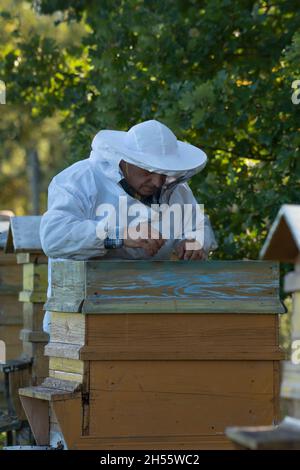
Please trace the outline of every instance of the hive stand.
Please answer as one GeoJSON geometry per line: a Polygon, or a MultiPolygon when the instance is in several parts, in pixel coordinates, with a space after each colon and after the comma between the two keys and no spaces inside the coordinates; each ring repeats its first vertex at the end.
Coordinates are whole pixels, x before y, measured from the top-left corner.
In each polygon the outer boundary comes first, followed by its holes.
{"type": "Polygon", "coordinates": [[[228,436],[238,445],[242,445],[247,448],[282,449],[300,449],[300,327],[300,205],[283,205],[280,210],[272,226],[259,256],[265,260],[275,260],[294,264],[294,271],[287,274],[284,280],[284,290],[292,294],[293,300],[291,345],[292,343],[292,358],[295,359],[294,364],[291,360],[283,363],[283,370],[281,388],[281,395],[288,405],[288,409],[291,416],[286,418],[278,427],[265,430],[261,429],[234,428],[228,430],[228,436]]]}
{"type": "Polygon", "coordinates": [[[233,447],[224,434],[225,427],[235,423],[251,425],[270,425],[278,420],[279,406],[279,361],[283,357],[278,341],[278,315],[285,311],[279,299],[278,263],[255,261],[194,261],[133,261],[102,260],[52,262],[52,296],[44,307],[52,312],[51,340],[44,350],[50,359],[49,376],[41,386],[23,388],[20,392],[22,403],[38,445],[51,445],[55,447],[62,442],[67,449],[222,449],[233,447]]]}
{"type": "Polygon", "coordinates": [[[23,303],[23,327],[20,332],[21,347],[21,354],[1,365],[2,369],[6,375],[9,386],[11,414],[15,417],[20,426],[24,424],[26,419],[19,397],[18,388],[41,383],[48,374],[48,358],[44,356],[43,349],[49,338],[48,334],[44,333],[42,328],[43,314],[43,305],[46,299],[47,283],[47,258],[42,251],[39,235],[39,229],[41,217],[35,216],[24,216],[22,217],[12,217],[10,222],[7,240],[5,249],[6,253],[12,253],[16,256],[18,265],[22,270],[23,280],[22,289],[19,293],[19,301],[23,303]]]}

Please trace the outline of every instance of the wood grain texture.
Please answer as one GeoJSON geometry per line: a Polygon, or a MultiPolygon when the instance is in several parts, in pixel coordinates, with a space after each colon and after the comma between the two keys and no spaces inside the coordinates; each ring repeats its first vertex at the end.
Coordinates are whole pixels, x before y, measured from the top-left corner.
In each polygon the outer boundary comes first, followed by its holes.
{"type": "MultiPolygon", "coordinates": [[[[166,314],[152,314],[136,315],[132,314],[120,315],[86,315],[87,327],[87,339],[86,344],[81,350],[80,355],[81,359],[93,361],[98,360],[147,360],[204,359],[208,360],[245,359],[265,360],[270,359],[279,359],[284,357],[279,347],[278,328],[278,323],[276,315],[270,315],[202,314],[177,314],[172,315],[166,314]]],[[[65,313],[64,318],[70,315],[65,313]]]]}
{"type": "Polygon", "coordinates": [[[166,261],[148,262],[144,261],[132,262],[123,261],[102,263],[96,262],[88,262],[86,272],[86,299],[83,305],[82,311],[91,313],[162,312],[199,312],[262,313],[279,313],[284,311],[279,301],[278,265],[271,263],[232,261],[234,262],[212,261],[191,263],[166,261]]]}
{"type": "Polygon", "coordinates": [[[172,313],[176,312],[213,313],[283,313],[285,310],[279,299],[279,278],[278,267],[276,263],[256,261],[213,261],[189,263],[182,261],[111,261],[69,261],[52,263],[52,297],[48,300],[45,309],[55,311],[93,313],[152,313],[159,312],[172,313]]]}
{"type": "Polygon", "coordinates": [[[58,312],[80,312],[81,310],[82,303],[85,297],[85,271],[86,269],[84,261],[75,261],[69,260],[64,262],[52,261],[51,266],[51,290],[52,296],[47,301],[44,308],[49,311],[58,312]]]}
{"type": "Polygon", "coordinates": [[[82,345],[74,344],[68,344],[56,342],[55,343],[49,342],[45,347],[45,355],[59,358],[76,359],[80,359],[80,350],[82,349],[82,345]]]}
{"type": "Polygon", "coordinates": [[[50,334],[52,343],[59,342],[59,343],[83,345],[85,341],[85,323],[86,321],[84,316],[80,314],[57,313],[53,312],[52,315],[51,328],[51,332],[50,334]]]}
{"type": "Polygon", "coordinates": [[[143,436],[189,436],[201,434],[215,436],[224,434],[225,428],[233,423],[240,425],[272,425],[274,415],[273,376],[273,361],[224,361],[220,362],[200,361],[161,361],[154,363],[150,361],[110,361],[90,363],[90,435],[105,438],[116,436],[120,437],[143,436]]]}

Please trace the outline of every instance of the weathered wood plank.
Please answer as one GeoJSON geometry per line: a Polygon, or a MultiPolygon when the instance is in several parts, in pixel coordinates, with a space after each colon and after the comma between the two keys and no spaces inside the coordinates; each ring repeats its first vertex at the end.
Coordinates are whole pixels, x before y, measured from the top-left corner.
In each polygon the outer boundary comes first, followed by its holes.
{"type": "Polygon", "coordinates": [[[80,374],[83,375],[84,371],[84,365],[83,361],[65,358],[63,357],[50,357],[49,364],[49,368],[52,370],[58,370],[67,372],[80,374]]]}
{"type": "Polygon", "coordinates": [[[53,312],[52,315],[51,328],[51,332],[50,334],[52,343],[58,342],[68,344],[76,344],[83,345],[85,341],[85,317],[80,314],[58,313],[53,312]]]}
{"type": "Polygon", "coordinates": [[[45,347],[45,355],[55,357],[71,359],[80,359],[80,350],[82,349],[82,345],[74,344],[68,344],[55,342],[55,343],[49,342],[45,347]]]}
{"type": "Polygon", "coordinates": [[[47,303],[45,308],[54,311],[93,313],[116,313],[175,312],[216,313],[220,312],[253,313],[283,313],[285,310],[279,299],[279,276],[277,263],[256,261],[211,261],[194,263],[170,261],[111,261],[90,261],[84,262],[76,261],[53,263],[52,297],[47,303]]]}
{"type": "Polygon", "coordinates": [[[230,262],[214,261],[192,263],[167,261],[161,262],[129,262],[107,262],[102,268],[102,263],[96,262],[87,262],[86,282],[87,286],[87,295],[82,311],[91,313],[102,312],[147,312],[151,311],[170,312],[192,311],[197,312],[210,312],[227,311],[242,313],[260,312],[269,313],[284,312],[279,302],[278,266],[272,263],[248,262],[230,262]]]}
{"type": "Polygon", "coordinates": [[[52,311],[77,312],[81,311],[82,303],[85,297],[85,269],[86,269],[84,261],[75,261],[69,260],[64,262],[56,261],[51,261],[51,291],[52,295],[50,299],[48,299],[44,307],[45,310],[52,311]]]}

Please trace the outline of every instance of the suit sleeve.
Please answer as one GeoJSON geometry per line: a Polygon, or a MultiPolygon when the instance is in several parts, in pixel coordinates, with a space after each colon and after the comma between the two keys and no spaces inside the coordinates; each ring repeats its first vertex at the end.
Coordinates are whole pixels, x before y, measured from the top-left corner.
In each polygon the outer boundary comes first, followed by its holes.
{"type": "Polygon", "coordinates": [[[97,256],[103,256],[107,251],[104,247],[104,239],[97,237],[97,227],[98,221],[87,218],[90,212],[89,202],[87,198],[75,191],[71,184],[64,186],[56,183],[54,178],[50,184],[48,194],[48,210],[42,217],[40,229],[40,235],[42,247],[47,256],[53,258],[62,258],[82,260],[97,256]]]}

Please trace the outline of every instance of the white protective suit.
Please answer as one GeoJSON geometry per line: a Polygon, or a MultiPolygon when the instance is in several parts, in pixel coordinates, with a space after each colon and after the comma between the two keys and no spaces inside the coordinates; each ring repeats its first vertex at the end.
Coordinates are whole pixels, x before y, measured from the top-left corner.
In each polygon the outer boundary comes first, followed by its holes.
{"type": "MultiPolygon", "coordinates": [[[[100,204],[110,203],[117,207],[119,203],[119,196],[126,196],[128,206],[139,203],[136,199],[127,194],[119,183],[124,176],[119,166],[120,160],[125,157],[118,152],[104,146],[99,153],[99,140],[97,146],[97,151],[92,151],[90,157],[74,164],[64,170],[52,179],[48,192],[48,209],[41,219],[40,236],[43,249],[49,258],[48,297],[51,293],[51,258],[84,260],[101,256],[105,259],[113,258],[134,259],[149,259],[158,260],[169,259],[179,239],[174,239],[167,240],[155,256],[151,257],[141,248],[131,248],[123,247],[108,250],[104,248],[104,240],[97,237],[96,229],[99,219],[96,214],[97,208],[100,204]]],[[[159,203],[197,204],[190,188],[185,181],[162,188],[159,203]]],[[[208,252],[217,248],[217,244],[208,217],[204,217],[204,250],[208,252]]],[[[49,332],[49,315],[46,311],[44,322],[44,330],[49,332]]],[[[114,233],[115,228],[107,226],[108,237],[114,233]]],[[[92,149],[93,149],[96,141],[97,135],[93,141],[92,149]]],[[[182,240],[186,235],[182,233],[182,240]]]]}

